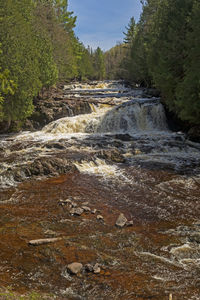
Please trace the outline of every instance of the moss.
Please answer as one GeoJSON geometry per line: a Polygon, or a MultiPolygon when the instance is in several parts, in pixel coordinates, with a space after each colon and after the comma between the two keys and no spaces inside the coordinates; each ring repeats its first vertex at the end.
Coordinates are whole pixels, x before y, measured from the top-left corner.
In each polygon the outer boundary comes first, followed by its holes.
{"type": "Polygon", "coordinates": [[[14,292],[11,288],[8,288],[4,290],[1,289],[0,292],[0,299],[3,300],[45,300],[56,299],[56,296],[55,296],[51,294],[46,294],[44,295],[37,292],[33,291],[24,295],[20,295],[14,292]]]}

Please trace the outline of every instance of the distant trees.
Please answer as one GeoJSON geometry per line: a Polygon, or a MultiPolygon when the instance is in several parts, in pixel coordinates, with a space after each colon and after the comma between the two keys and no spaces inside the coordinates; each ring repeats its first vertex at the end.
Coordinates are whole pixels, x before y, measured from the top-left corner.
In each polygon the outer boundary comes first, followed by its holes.
{"type": "Polygon", "coordinates": [[[104,54],[100,47],[97,47],[97,48],[93,55],[94,69],[94,74],[95,79],[99,80],[103,80],[104,79],[106,74],[105,73],[105,67],[104,58],[104,54]]]}
{"type": "Polygon", "coordinates": [[[126,78],[126,70],[124,62],[125,58],[127,58],[127,48],[125,44],[118,44],[106,52],[105,53],[105,58],[106,78],[109,79],[121,79],[126,78]]]}

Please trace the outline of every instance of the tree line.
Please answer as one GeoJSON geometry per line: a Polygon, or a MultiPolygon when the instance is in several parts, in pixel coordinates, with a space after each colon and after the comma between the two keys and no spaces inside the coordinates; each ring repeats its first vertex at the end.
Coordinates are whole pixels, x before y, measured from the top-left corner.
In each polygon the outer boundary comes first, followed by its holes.
{"type": "Polygon", "coordinates": [[[124,79],[139,86],[154,87],[160,90],[164,102],[170,111],[174,112],[180,119],[195,124],[200,124],[200,4],[199,0],[141,0],[143,8],[138,24],[132,17],[126,28],[124,42],[117,45],[104,53],[99,47],[95,50],[85,47],[79,40],[74,31],[76,24],[76,18],[73,13],[68,11],[68,0],[1,0],[0,14],[0,122],[4,122],[8,129],[12,121],[19,120],[24,120],[34,112],[33,100],[40,92],[58,83],[74,80],[124,79]]]}
{"type": "Polygon", "coordinates": [[[139,85],[148,87],[153,86],[160,90],[164,102],[170,111],[174,112],[180,119],[195,124],[200,124],[200,0],[142,0],[143,10],[139,21],[136,25],[134,18],[131,18],[126,29],[124,43],[113,48],[106,53],[106,66],[111,78],[122,78],[139,85]],[[118,66],[115,72],[111,72],[112,65],[118,66]]]}
{"type": "Polygon", "coordinates": [[[64,82],[74,80],[103,79],[105,75],[105,70],[103,56],[103,52],[99,47],[94,51],[89,48],[85,48],[76,36],[74,30],[76,23],[76,18],[73,13],[68,11],[68,0],[0,0],[0,68],[0,122],[4,122],[7,130],[13,120],[24,120],[31,115],[34,109],[33,100],[42,90],[47,89],[59,82],[64,82]]]}

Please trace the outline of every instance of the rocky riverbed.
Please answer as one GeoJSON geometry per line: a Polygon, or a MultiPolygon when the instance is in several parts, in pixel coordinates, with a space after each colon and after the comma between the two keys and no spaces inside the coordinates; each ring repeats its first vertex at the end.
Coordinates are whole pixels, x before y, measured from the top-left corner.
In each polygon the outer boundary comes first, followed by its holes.
{"type": "MultiPolygon", "coordinates": [[[[158,97],[149,97],[147,92],[141,89],[132,90],[117,82],[95,82],[84,86],[75,84],[64,87],[63,100],[66,108],[65,97],[74,103],[85,103],[79,116],[77,112],[59,112],[63,118],[48,124],[40,131],[32,132],[24,132],[14,135],[0,136],[0,182],[1,186],[0,197],[1,216],[0,221],[0,281],[2,286],[11,288],[20,294],[35,290],[41,293],[51,293],[50,299],[138,299],[181,300],[199,299],[200,249],[200,211],[199,207],[200,169],[200,144],[189,141],[182,132],[170,132],[163,107],[158,97]]],[[[54,109],[48,102],[42,105],[45,113],[48,106],[54,109]]]]}

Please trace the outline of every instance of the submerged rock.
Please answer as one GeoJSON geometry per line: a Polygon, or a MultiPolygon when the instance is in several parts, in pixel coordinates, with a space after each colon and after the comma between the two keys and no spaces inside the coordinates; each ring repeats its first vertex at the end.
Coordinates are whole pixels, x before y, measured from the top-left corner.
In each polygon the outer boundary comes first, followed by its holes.
{"type": "Polygon", "coordinates": [[[97,220],[103,220],[104,219],[103,216],[99,215],[97,215],[97,220]]]}
{"type": "Polygon", "coordinates": [[[90,264],[86,264],[85,266],[85,270],[88,272],[93,272],[93,266],[90,264]]]}
{"type": "Polygon", "coordinates": [[[109,150],[105,149],[107,150],[102,150],[98,153],[98,157],[112,161],[117,163],[121,163],[125,162],[125,159],[118,149],[113,149],[109,150]]]}
{"type": "Polygon", "coordinates": [[[125,214],[121,213],[118,218],[115,224],[116,226],[121,228],[125,226],[128,220],[127,219],[124,215],[125,214]]]}
{"type": "Polygon", "coordinates": [[[92,210],[90,208],[86,206],[82,206],[82,209],[86,212],[90,212],[92,210]]]}
{"type": "Polygon", "coordinates": [[[127,221],[126,224],[126,226],[133,226],[133,221],[131,220],[132,221],[127,221]]]}
{"type": "Polygon", "coordinates": [[[93,269],[94,274],[98,274],[102,271],[101,270],[98,263],[96,263],[93,268],[93,269]]]}
{"type": "Polygon", "coordinates": [[[76,275],[76,274],[80,273],[83,267],[84,266],[80,263],[75,262],[73,263],[72,263],[67,266],[67,270],[72,274],[76,275]]]}
{"type": "Polygon", "coordinates": [[[70,214],[75,215],[81,216],[80,215],[85,211],[81,208],[79,207],[75,208],[75,207],[70,210],[70,214]]]}
{"type": "Polygon", "coordinates": [[[85,270],[88,272],[93,272],[95,274],[99,274],[101,271],[101,269],[98,263],[97,262],[94,266],[90,264],[85,265],[85,270]]]}

